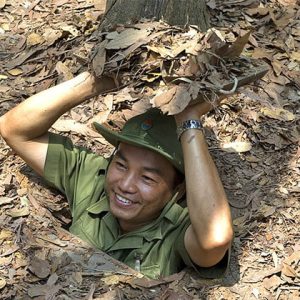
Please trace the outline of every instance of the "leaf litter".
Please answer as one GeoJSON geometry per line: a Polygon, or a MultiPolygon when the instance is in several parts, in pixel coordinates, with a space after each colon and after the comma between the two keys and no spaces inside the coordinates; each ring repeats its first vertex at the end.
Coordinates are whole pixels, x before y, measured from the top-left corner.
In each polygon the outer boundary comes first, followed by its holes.
{"type": "Polygon", "coordinates": [[[203,95],[220,94],[220,90],[230,91],[235,83],[233,78],[248,72],[249,63],[268,65],[269,71],[263,78],[238,89],[239,94],[231,96],[203,118],[208,145],[220,172],[231,206],[234,219],[235,235],[229,272],[221,282],[200,280],[192,271],[184,270],[182,274],[155,282],[150,281],[98,251],[91,248],[65,230],[71,221],[66,202],[61,195],[50,189],[0,140],[0,291],[2,299],[26,298],[111,299],[204,299],[299,299],[299,218],[300,164],[299,123],[299,73],[299,3],[293,0],[267,1],[246,0],[221,2],[212,0],[208,1],[214,29],[206,35],[191,26],[183,29],[156,22],[120,25],[104,35],[96,31],[104,8],[103,1],[35,1],[31,4],[11,0],[1,1],[0,32],[0,105],[0,115],[31,95],[90,68],[98,75],[115,76],[117,87],[113,92],[96,98],[75,108],[60,119],[52,130],[72,136],[73,141],[108,156],[112,148],[100,137],[95,135],[90,125],[94,119],[118,129],[129,118],[155,105],[168,113],[174,113],[203,95]],[[228,45],[211,55],[211,49],[197,42],[207,40],[209,36],[228,45]]]}

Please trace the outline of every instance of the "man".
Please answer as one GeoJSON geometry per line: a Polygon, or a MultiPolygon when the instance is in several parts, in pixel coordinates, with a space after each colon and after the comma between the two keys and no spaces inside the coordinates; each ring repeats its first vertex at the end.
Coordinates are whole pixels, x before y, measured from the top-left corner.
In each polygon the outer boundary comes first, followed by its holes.
{"type": "Polygon", "coordinates": [[[7,143],[38,173],[43,176],[65,194],[69,202],[73,219],[70,231],[103,251],[152,278],[168,275],[179,271],[186,265],[191,266],[205,277],[217,277],[224,273],[228,259],[228,254],[233,234],[230,210],[224,190],[214,163],[209,153],[199,118],[211,108],[207,103],[189,107],[174,117],[162,115],[158,109],[151,109],[146,114],[130,119],[120,134],[111,132],[99,124],[95,124],[96,129],[111,143],[116,146],[116,151],[109,161],[82,148],[73,146],[69,139],[47,132],[53,123],[63,114],[80,103],[110,88],[111,82],[107,79],[97,79],[86,71],[74,78],[31,97],[17,106],[0,118],[0,133],[7,143]],[[177,202],[184,173],[187,208],[181,207],[177,202]]]}

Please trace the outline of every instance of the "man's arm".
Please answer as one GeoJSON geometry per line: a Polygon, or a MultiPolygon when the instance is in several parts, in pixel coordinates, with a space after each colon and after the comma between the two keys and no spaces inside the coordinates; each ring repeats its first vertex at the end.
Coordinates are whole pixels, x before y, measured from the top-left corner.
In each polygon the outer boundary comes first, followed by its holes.
{"type": "Polygon", "coordinates": [[[81,103],[85,100],[114,87],[113,81],[109,78],[97,79],[87,72],[84,72],[76,77],[63,83],[32,96],[8,112],[0,118],[0,134],[11,148],[21,157],[39,174],[43,175],[44,166],[45,162],[48,145],[48,130],[59,117],[72,108],[81,103]]]}
{"type": "MultiPolygon", "coordinates": [[[[202,267],[209,267],[215,265],[222,259],[229,248],[233,237],[233,230],[230,210],[225,192],[216,168],[208,149],[203,132],[196,129],[189,129],[183,133],[180,139],[183,151],[185,168],[187,202],[191,223],[186,232],[184,241],[187,251],[193,262],[202,267]]],[[[198,119],[210,109],[209,104],[205,103],[186,108],[182,113],[175,116],[176,123],[179,127],[185,120],[198,119]]]]}

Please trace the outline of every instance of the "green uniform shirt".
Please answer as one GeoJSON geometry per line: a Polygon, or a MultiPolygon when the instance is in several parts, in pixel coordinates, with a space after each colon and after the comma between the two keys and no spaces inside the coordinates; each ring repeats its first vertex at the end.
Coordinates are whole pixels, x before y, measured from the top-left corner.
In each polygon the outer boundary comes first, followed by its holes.
{"type": "Polygon", "coordinates": [[[193,266],[204,278],[213,278],[220,277],[226,269],[228,259],[228,255],[217,265],[211,268],[201,268],[194,265],[189,256],[184,246],[184,234],[190,223],[187,209],[171,201],[167,204],[158,218],[151,223],[135,231],[124,234],[120,234],[119,224],[109,210],[109,205],[104,188],[105,177],[108,161],[104,158],[91,152],[84,148],[74,146],[70,139],[54,134],[50,134],[49,143],[44,173],[46,179],[67,197],[73,218],[70,232],[78,236],[96,248],[101,250],[151,278],[156,278],[169,275],[178,272],[185,266],[193,266]]]}

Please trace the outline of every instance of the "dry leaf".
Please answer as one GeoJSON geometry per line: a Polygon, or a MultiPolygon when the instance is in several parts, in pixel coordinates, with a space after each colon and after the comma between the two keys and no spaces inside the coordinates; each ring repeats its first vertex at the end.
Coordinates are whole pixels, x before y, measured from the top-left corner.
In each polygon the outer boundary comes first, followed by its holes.
{"type": "Polygon", "coordinates": [[[189,58],[189,66],[191,74],[196,75],[196,76],[200,74],[201,72],[199,64],[197,60],[197,57],[193,55],[192,54],[189,58]]]}
{"type": "Polygon", "coordinates": [[[5,7],[6,3],[6,0],[0,0],[0,9],[5,7]]]}
{"type": "Polygon", "coordinates": [[[108,40],[113,40],[119,37],[119,32],[117,31],[114,31],[107,33],[106,38],[108,40]]]}
{"type": "Polygon", "coordinates": [[[41,258],[35,257],[30,261],[29,267],[30,271],[38,277],[42,279],[43,279],[49,276],[50,274],[50,265],[48,261],[40,259],[41,258]]]}
{"type": "Polygon", "coordinates": [[[127,102],[131,102],[136,100],[137,98],[131,96],[131,89],[129,88],[124,88],[115,95],[114,96],[114,104],[116,104],[121,103],[126,101],[127,102]]]}
{"type": "Polygon", "coordinates": [[[6,64],[6,68],[11,70],[12,69],[20,65],[25,62],[25,61],[36,53],[41,50],[39,47],[33,47],[28,50],[23,52],[18,56],[15,58],[11,60],[6,64]]]}
{"type": "Polygon", "coordinates": [[[9,74],[13,76],[17,76],[23,73],[23,70],[18,68],[14,68],[16,69],[12,69],[8,71],[9,74]]]}
{"type": "Polygon", "coordinates": [[[177,114],[182,111],[187,107],[191,100],[191,96],[190,94],[184,86],[176,86],[176,92],[175,94],[169,103],[160,107],[163,113],[168,113],[168,115],[173,115],[177,114]]]}
{"type": "Polygon", "coordinates": [[[299,61],[300,61],[300,52],[298,51],[293,51],[290,55],[292,60],[299,61]]]}
{"type": "Polygon", "coordinates": [[[293,15],[288,13],[284,14],[283,16],[278,19],[276,17],[273,11],[270,8],[269,13],[270,15],[272,20],[276,26],[277,27],[281,29],[285,27],[291,22],[291,17],[292,19],[293,15]]]}
{"type": "Polygon", "coordinates": [[[173,87],[167,91],[161,92],[155,96],[155,97],[150,100],[150,104],[151,103],[153,107],[157,107],[159,108],[163,106],[164,105],[168,104],[173,98],[176,93],[177,89],[177,87],[173,87]]]}
{"type": "Polygon", "coordinates": [[[276,0],[281,4],[285,6],[294,5],[296,5],[298,1],[298,0],[276,0]]]}
{"type": "Polygon", "coordinates": [[[234,225],[239,227],[243,227],[246,222],[247,218],[248,220],[248,215],[245,215],[234,219],[233,222],[234,225]]]}
{"type": "Polygon", "coordinates": [[[250,142],[234,141],[235,142],[226,143],[221,145],[221,149],[227,152],[232,153],[241,153],[249,151],[252,149],[252,146],[250,142]]]}
{"type": "Polygon", "coordinates": [[[51,286],[55,285],[59,278],[57,274],[55,273],[54,273],[48,278],[47,283],[47,285],[51,286]]]}
{"type": "Polygon", "coordinates": [[[273,57],[272,53],[267,51],[267,50],[263,48],[257,48],[259,47],[255,48],[253,53],[252,54],[252,58],[257,59],[266,58],[270,61],[272,61],[273,57]]]}
{"type": "Polygon", "coordinates": [[[83,277],[81,272],[73,272],[71,275],[72,280],[74,280],[77,284],[81,285],[83,280],[83,277]]]}
{"type": "Polygon", "coordinates": [[[63,63],[60,61],[58,61],[55,67],[55,70],[59,73],[57,74],[62,75],[63,79],[63,81],[66,81],[72,79],[74,77],[72,73],[68,67],[63,63]]]}
{"type": "Polygon", "coordinates": [[[262,160],[254,156],[250,155],[251,156],[247,156],[246,159],[247,161],[253,163],[257,163],[261,161],[262,160]]]}
{"type": "Polygon", "coordinates": [[[166,48],[161,45],[162,46],[147,46],[147,49],[156,53],[160,54],[161,57],[165,58],[169,57],[173,57],[173,55],[171,50],[166,48]]]}
{"type": "Polygon", "coordinates": [[[294,263],[294,264],[298,264],[300,260],[300,251],[297,251],[296,249],[296,251],[292,253],[289,257],[284,260],[284,263],[290,265],[294,263]]]}
{"type": "Polygon", "coordinates": [[[5,278],[1,277],[0,278],[0,290],[4,288],[6,286],[6,282],[5,278]]]}
{"type": "Polygon", "coordinates": [[[96,50],[95,48],[96,53],[93,59],[92,63],[94,71],[96,76],[99,77],[102,75],[104,68],[104,67],[106,60],[106,50],[105,48],[108,42],[107,40],[103,40],[98,46],[97,44],[96,50]]]}
{"type": "Polygon", "coordinates": [[[280,285],[284,283],[285,282],[281,280],[278,276],[274,275],[272,277],[264,279],[263,281],[263,285],[266,289],[270,290],[274,291],[273,290],[277,289],[280,285]]]}
{"type": "Polygon", "coordinates": [[[119,34],[114,37],[114,39],[110,40],[106,46],[106,49],[115,49],[113,50],[120,49],[124,49],[139,41],[143,39],[150,34],[150,31],[146,29],[135,29],[131,28],[123,31],[119,34]]]}
{"type": "MultiPolygon", "coordinates": [[[[259,211],[262,213],[265,218],[267,218],[275,214],[276,212],[276,207],[272,206],[269,206],[265,205],[261,207],[259,211]]],[[[261,185],[263,185],[262,183],[261,185]]]]}
{"type": "Polygon", "coordinates": [[[297,271],[291,266],[284,263],[283,264],[282,272],[285,276],[293,278],[297,277],[297,271]]]}
{"type": "Polygon", "coordinates": [[[47,285],[37,285],[33,286],[28,289],[28,295],[33,298],[34,297],[41,296],[45,296],[44,299],[55,299],[55,294],[59,291],[60,287],[59,285],[55,286],[51,286],[46,284],[47,285]]]}
{"type": "Polygon", "coordinates": [[[256,299],[260,299],[259,298],[260,293],[258,288],[253,288],[252,293],[255,297],[256,299]]]}
{"type": "Polygon", "coordinates": [[[289,35],[289,36],[285,41],[286,46],[291,50],[296,48],[296,47],[295,43],[296,44],[295,40],[292,35],[289,35]]]}
{"type": "Polygon", "coordinates": [[[44,34],[43,33],[43,38],[45,39],[48,46],[50,46],[54,44],[58,39],[62,37],[62,31],[56,30],[51,29],[53,28],[46,28],[44,34]]]}
{"type": "Polygon", "coordinates": [[[234,43],[230,46],[226,45],[217,50],[217,54],[225,58],[230,58],[239,57],[241,53],[242,53],[245,46],[248,43],[251,32],[252,31],[250,31],[245,34],[245,35],[238,37],[234,43]]]}
{"type": "Polygon", "coordinates": [[[4,30],[2,31],[9,31],[10,30],[10,26],[9,23],[2,23],[0,28],[4,30]]]}
{"type": "Polygon", "coordinates": [[[151,108],[151,104],[149,100],[144,98],[141,99],[141,100],[134,103],[132,107],[132,111],[138,113],[136,114],[141,114],[145,112],[149,109],[151,108]]]}
{"type": "Polygon", "coordinates": [[[73,132],[81,134],[84,136],[93,137],[93,138],[97,138],[101,143],[106,144],[106,142],[104,138],[97,132],[89,128],[87,125],[79,123],[75,121],[68,119],[62,120],[62,119],[55,122],[52,127],[56,130],[60,132],[69,132],[73,131],[73,132]]]}
{"type": "Polygon", "coordinates": [[[194,83],[191,83],[188,89],[189,94],[190,93],[192,100],[194,100],[198,98],[201,87],[197,82],[192,82],[194,83]]]}
{"type": "Polygon", "coordinates": [[[0,257],[0,264],[1,266],[5,266],[9,265],[12,261],[13,257],[11,256],[7,257],[0,257]]]}
{"type": "Polygon", "coordinates": [[[109,285],[114,285],[119,283],[121,279],[120,280],[120,276],[116,275],[110,275],[112,276],[102,277],[101,279],[106,285],[111,286],[109,285]]]}
{"type": "Polygon", "coordinates": [[[0,206],[3,205],[12,203],[12,200],[14,199],[7,197],[0,197],[0,206]]]}
{"type": "MultiPolygon", "coordinates": [[[[269,179],[267,177],[263,177],[259,182],[259,185],[262,186],[267,185],[265,184],[269,183],[269,179]]],[[[275,212],[271,207],[267,213],[266,211],[264,216],[267,217],[267,216],[273,214],[275,212]]]]}
{"type": "Polygon", "coordinates": [[[80,35],[80,33],[76,28],[75,26],[69,25],[61,25],[60,27],[63,31],[68,32],[74,37],[76,37],[80,35]]]}
{"type": "Polygon", "coordinates": [[[206,1],[207,7],[208,5],[211,9],[215,9],[216,7],[216,0],[210,0],[206,1]]]}
{"type": "Polygon", "coordinates": [[[0,75],[0,80],[4,80],[8,78],[8,76],[1,74],[0,75]]]}
{"type": "MultiPolygon", "coordinates": [[[[269,232],[265,234],[266,240],[269,241],[273,239],[273,234],[269,232]]],[[[277,267],[276,264],[275,267],[277,267]]]]}
{"type": "MultiPolygon", "coordinates": [[[[9,91],[10,90],[11,90],[10,86],[1,86],[0,84],[0,93],[5,93],[9,91]]],[[[4,101],[7,101],[7,99],[3,98],[5,99],[0,99],[0,103],[4,101]]]]}
{"type": "Polygon", "coordinates": [[[9,247],[9,249],[5,251],[1,254],[0,253],[0,257],[3,257],[11,255],[13,253],[14,253],[19,250],[19,246],[15,244],[13,244],[13,245],[9,247]]]}
{"type": "Polygon", "coordinates": [[[279,189],[279,191],[283,194],[288,195],[289,194],[288,190],[284,187],[280,186],[279,189]]]}
{"type": "Polygon", "coordinates": [[[94,122],[98,122],[96,123],[102,124],[106,122],[108,118],[109,114],[110,114],[113,107],[113,103],[114,97],[113,95],[108,95],[104,97],[103,102],[105,104],[106,108],[105,110],[100,112],[94,116],[90,121],[89,119],[89,124],[91,124],[94,122]]]}
{"type": "Polygon", "coordinates": [[[283,65],[282,64],[281,62],[277,60],[273,60],[271,63],[274,71],[277,77],[278,76],[281,74],[283,65]]]}
{"type": "Polygon", "coordinates": [[[68,0],[53,0],[53,2],[55,5],[55,7],[60,7],[66,4],[67,2],[68,4],[68,0]]]}
{"type": "Polygon", "coordinates": [[[251,8],[246,10],[247,14],[251,15],[252,16],[256,15],[257,14],[262,15],[260,16],[264,16],[268,14],[269,13],[269,9],[265,7],[257,7],[255,8],[251,8]]]}
{"type": "Polygon", "coordinates": [[[150,74],[150,73],[145,76],[141,77],[141,80],[144,81],[148,82],[149,83],[153,82],[161,77],[163,75],[160,73],[152,73],[150,74]]]}
{"type": "Polygon", "coordinates": [[[93,4],[94,4],[96,10],[99,10],[104,12],[106,8],[106,1],[93,0],[93,4]]]}
{"type": "Polygon", "coordinates": [[[278,266],[278,264],[279,260],[277,255],[276,252],[272,252],[272,258],[274,263],[274,267],[277,268],[278,266]]]}
{"type": "Polygon", "coordinates": [[[30,46],[34,46],[38,44],[40,44],[44,42],[44,40],[42,36],[36,33],[31,33],[27,38],[27,44],[30,48],[30,46]]]}
{"type": "MultiPolygon", "coordinates": [[[[117,289],[103,293],[101,293],[101,298],[93,298],[96,300],[114,300],[119,298],[119,293],[117,289]]],[[[89,298],[88,300],[90,300],[89,298]]]]}
{"type": "Polygon", "coordinates": [[[295,120],[295,115],[292,113],[282,108],[274,108],[270,109],[270,108],[265,107],[261,109],[261,112],[267,117],[279,120],[287,121],[291,121],[295,120]]]}
{"type": "Polygon", "coordinates": [[[0,240],[1,242],[8,238],[12,237],[13,233],[11,231],[3,229],[2,231],[1,229],[0,236],[0,240]]]}
{"type": "Polygon", "coordinates": [[[24,207],[19,209],[15,208],[9,211],[7,214],[14,218],[22,217],[27,216],[29,215],[30,211],[28,206],[26,206],[24,207]]]}
{"type": "Polygon", "coordinates": [[[57,238],[53,239],[54,238],[49,238],[46,236],[37,236],[37,239],[40,239],[56,245],[61,247],[65,247],[69,244],[67,242],[61,241],[61,240],[57,238]]]}

